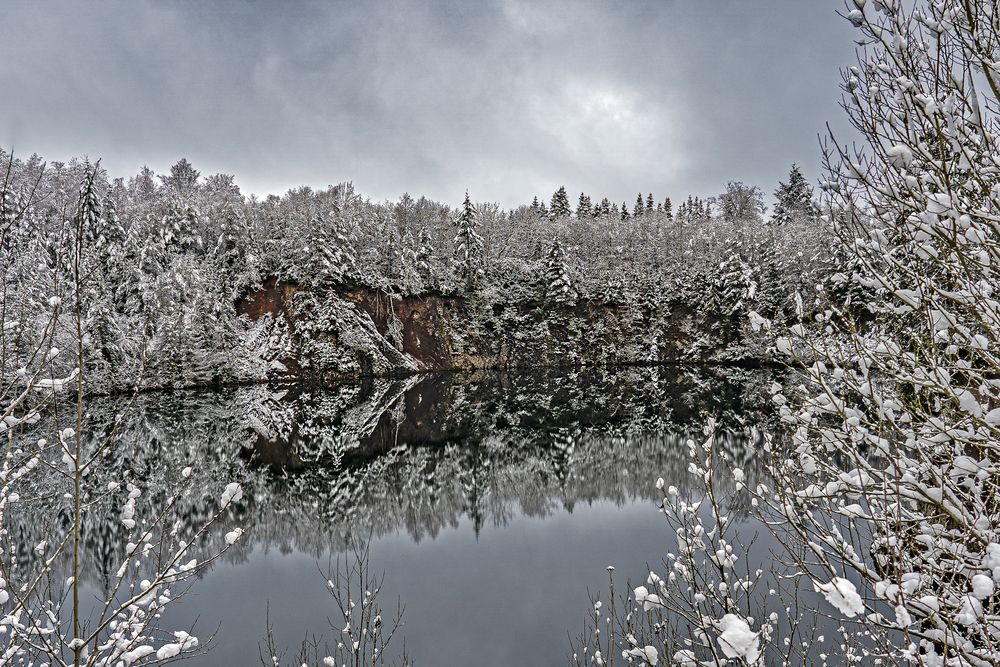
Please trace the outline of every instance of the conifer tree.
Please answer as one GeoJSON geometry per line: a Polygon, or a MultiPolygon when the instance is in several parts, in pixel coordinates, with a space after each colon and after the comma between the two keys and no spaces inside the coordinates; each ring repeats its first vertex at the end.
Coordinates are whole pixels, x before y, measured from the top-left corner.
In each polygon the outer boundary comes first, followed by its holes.
{"type": "Polygon", "coordinates": [[[319,257],[321,263],[320,269],[325,276],[338,282],[355,267],[355,252],[349,236],[340,215],[334,215],[332,221],[320,216],[315,217],[313,221],[313,227],[316,231],[316,238],[313,244],[313,255],[319,257]]]}
{"type": "Polygon", "coordinates": [[[576,213],[578,218],[581,219],[592,216],[593,211],[591,198],[584,193],[581,192],[579,199],[576,213]]]}
{"type": "Polygon", "coordinates": [[[648,214],[654,210],[654,199],[652,193],[648,193],[646,201],[645,209],[648,214]]]}
{"type": "Polygon", "coordinates": [[[555,218],[568,216],[572,213],[566,189],[564,186],[560,186],[553,195],[551,200],[550,213],[551,217],[555,218]]]}
{"type": "Polygon", "coordinates": [[[793,164],[789,173],[788,182],[780,182],[775,192],[776,203],[772,217],[772,221],[778,224],[784,224],[796,217],[800,217],[811,220],[818,220],[819,210],[813,200],[812,188],[801,172],[797,165],[793,164]]]}
{"type": "Polygon", "coordinates": [[[431,262],[434,252],[430,235],[426,226],[422,226],[419,231],[417,241],[418,245],[415,258],[417,270],[423,279],[428,280],[431,274],[431,262]]]}
{"type": "Polygon", "coordinates": [[[161,224],[161,243],[165,252],[178,251],[183,253],[203,248],[203,241],[197,232],[200,214],[192,205],[183,203],[177,198],[172,201],[167,213],[163,218],[161,224]]]}
{"type": "Polygon", "coordinates": [[[86,175],[80,188],[77,212],[79,227],[83,235],[90,243],[98,245],[103,234],[102,205],[95,182],[97,167],[91,168],[89,162],[85,162],[84,167],[86,175]]]}
{"type": "Polygon", "coordinates": [[[481,262],[483,251],[483,240],[477,230],[477,214],[467,190],[460,215],[457,220],[458,232],[454,238],[455,248],[460,275],[468,290],[474,289],[478,279],[482,274],[481,262]]]}
{"type": "Polygon", "coordinates": [[[673,212],[672,203],[670,197],[666,197],[663,205],[663,209],[665,217],[669,220],[673,220],[673,212]]]}
{"type": "Polygon", "coordinates": [[[102,231],[97,240],[96,246],[98,260],[100,264],[105,287],[112,289],[121,283],[123,279],[122,267],[125,241],[127,236],[127,232],[118,215],[110,189],[104,199],[104,214],[102,224],[102,231]]]}
{"type": "Polygon", "coordinates": [[[623,221],[628,220],[630,216],[629,213],[627,203],[623,201],[621,208],[621,220],[623,221]]]}
{"type": "Polygon", "coordinates": [[[645,206],[643,197],[641,193],[638,193],[635,205],[633,212],[633,216],[636,218],[642,217],[645,211],[645,206]]]}
{"type": "Polygon", "coordinates": [[[180,195],[188,195],[196,188],[200,173],[185,159],[183,158],[170,168],[170,174],[165,176],[159,176],[164,185],[180,195]]]}
{"type": "Polygon", "coordinates": [[[246,224],[239,212],[233,205],[227,204],[223,213],[219,229],[219,238],[212,253],[217,257],[220,266],[228,273],[234,273],[244,262],[249,240],[245,236],[246,224]]]}
{"type": "Polygon", "coordinates": [[[564,305],[571,305],[575,300],[574,290],[565,261],[565,253],[558,240],[554,240],[546,258],[545,281],[545,297],[548,302],[564,305]]]}
{"type": "Polygon", "coordinates": [[[603,197],[599,205],[600,216],[610,216],[612,213],[612,205],[610,201],[607,197],[603,197]]]}

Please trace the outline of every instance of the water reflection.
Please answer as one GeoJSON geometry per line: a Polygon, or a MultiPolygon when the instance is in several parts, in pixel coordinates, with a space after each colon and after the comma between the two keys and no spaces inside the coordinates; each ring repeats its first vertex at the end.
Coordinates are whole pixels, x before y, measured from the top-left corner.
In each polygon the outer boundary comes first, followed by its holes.
{"type": "MultiPolygon", "coordinates": [[[[212,514],[221,483],[237,478],[247,488],[246,501],[237,511],[245,538],[170,615],[187,621],[196,616],[223,624],[215,652],[203,664],[254,664],[266,600],[284,610],[277,629],[294,642],[302,629],[324,630],[324,597],[316,579],[315,560],[344,549],[359,536],[375,539],[375,564],[383,566],[408,608],[408,644],[423,665],[446,659],[440,642],[428,641],[422,655],[412,631],[432,638],[462,624],[465,633],[489,632],[489,617],[503,615],[503,630],[551,634],[547,647],[531,644],[496,651],[538,665],[538,651],[564,656],[567,635],[585,610],[587,585],[600,585],[607,562],[640,564],[663,554],[664,530],[653,509],[654,480],[661,476],[684,491],[688,479],[686,439],[698,436],[709,416],[722,425],[721,445],[752,481],[759,464],[754,455],[761,428],[766,428],[768,372],[731,369],[638,368],[533,374],[446,374],[366,381],[329,389],[251,386],[220,392],[182,392],[142,395],[129,405],[123,399],[99,398],[88,403],[88,437],[109,437],[118,414],[127,415],[115,433],[117,462],[144,485],[144,498],[166,498],[176,486],[179,469],[194,464],[197,492],[186,494],[176,510],[188,525],[196,525],[212,514]],[[472,585],[491,598],[490,612],[472,608],[459,592],[472,585]]],[[[86,581],[99,590],[107,587],[126,550],[116,506],[96,500],[85,520],[86,581]]],[[[45,505],[25,505],[15,523],[22,545],[33,545],[64,528],[65,520],[53,520],[45,505]]],[[[215,533],[199,545],[206,553],[221,546],[223,537],[215,533]]],[[[510,664],[506,658],[477,658],[482,664],[510,664]]],[[[105,484],[98,469],[95,489],[105,484]]]]}

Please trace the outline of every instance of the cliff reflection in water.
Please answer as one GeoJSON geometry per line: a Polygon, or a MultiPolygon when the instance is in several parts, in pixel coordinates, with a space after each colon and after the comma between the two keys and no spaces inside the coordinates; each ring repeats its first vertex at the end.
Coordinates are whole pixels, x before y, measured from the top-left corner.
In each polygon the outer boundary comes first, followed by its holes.
{"type": "MultiPolygon", "coordinates": [[[[688,475],[686,438],[697,437],[709,416],[723,426],[722,444],[752,480],[757,466],[754,451],[767,416],[758,409],[768,404],[769,372],[665,367],[516,375],[497,373],[423,375],[400,379],[370,379],[358,384],[329,389],[246,387],[219,392],[179,392],[142,395],[130,408],[124,399],[100,398],[88,404],[88,437],[102,437],[109,433],[116,415],[127,410],[114,455],[123,459],[134,479],[144,480],[144,498],[166,497],[176,485],[178,470],[193,463],[196,483],[178,506],[178,511],[192,526],[212,515],[221,484],[236,479],[247,491],[238,519],[246,529],[242,545],[317,553],[346,547],[354,537],[403,531],[419,542],[468,517],[477,532],[483,525],[504,525],[518,515],[540,516],[596,500],[653,499],[655,479],[661,476],[683,490],[688,475]]],[[[116,507],[97,501],[87,516],[85,540],[93,569],[84,575],[104,583],[121,561],[126,543],[116,507]]],[[[38,532],[58,531],[60,525],[24,506],[17,527],[26,546],[38,543],[38,532]]],[[[222,534],[208,536],[206,546],[221,547],[222,534]]],[[[232,550],[226,557],[242,559],[242,550],[232,550]]]]}

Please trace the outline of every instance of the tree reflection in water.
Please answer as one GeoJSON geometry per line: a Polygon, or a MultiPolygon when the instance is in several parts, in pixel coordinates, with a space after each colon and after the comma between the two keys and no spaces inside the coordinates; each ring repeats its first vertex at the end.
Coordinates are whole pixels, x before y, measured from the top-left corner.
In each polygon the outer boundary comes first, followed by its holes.
{"type": "MultiPolygon", "coordinates": [[[[144,485],[144,497],[166,496],[178,481],[162,471],[193,465],[199,488],[214,489],[220,480],[238,479],[247,490],[247,500],[238,510],[245,529],[243,544],[316,554],[347,548],[354,538],[404,530],[414,541],[429,539],[468,516],[477,532],[485,525],[504,526],[516,515],[538,517],[597,500],[623,501],[657,496],[651,482],[661,475],[683,488],[687,464],[685,440],[698,434],[709,416],[721,426],[720,444],[751,479],[758,468],[753,454],[770,417],[764,409],[771,372],[741,369],[660,367],[523,374],[495,373],[421,375],[398,379],[373,379],[333,388],[248,386],[216,392],[145,393],[134,402],[112,397],[95,398],[88,403],[87,433],[90,438],[106,437],[117,414],[129,410],[113,455],[144,485]]],[[[115,508],[95,497],[85,520],[87,578],[100,587],[122,559],[125,543],[115,508]]],[[[60,532],[66,518],[45,515],[45,501],[22,504],[13,525],[27,554],[31,546],[60,532]]],[[[211,514],[214,497],[192,492],[180,503],[177,518],[192,526],[211,514]]],[[[222,534],[208,536],[207,549],[224,539],[222,534]]],[[[52,431],[55,416],[38,428],[52,431]]],[[[227,557],[241,558],[236,549],[227,557]]]]}

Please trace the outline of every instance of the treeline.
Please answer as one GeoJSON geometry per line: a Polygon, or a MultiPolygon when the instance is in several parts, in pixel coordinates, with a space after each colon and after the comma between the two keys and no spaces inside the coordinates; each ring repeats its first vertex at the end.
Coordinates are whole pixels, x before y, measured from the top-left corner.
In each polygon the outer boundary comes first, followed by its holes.
{"type": "MultiPolygon", "coordinates": [[[[320,191],[305,187],[262,199],[244,196],[228,174],[202,175],[184,159],[159,176],[147,168],[131,178],[111,178],[97,165],[77,160],[45,164],[35,155],[23,161],[0,151],[0,249],[4,283],[3,344],[13,351],[38,343],[31,323],[51,306],[51,298],[72,296],[71,261],[85,263],[81,302],[92,377],[146,377],[152,384],[183,384],[241,376],[239,349],[248,327],[238,316],[233,304],[271,277],[318,291],[337,286],[369,288],[390,295],[440,294],[543,309],[555,316],[584,302],[661,312],[680,302],[730,317],[753,309],[772,317],[792,308],[792,294],[832,280],[836,273],[829,235],[814,205],[808,184],[796,167],[778,189],[778,206],[768,219],[760,189],[734,182],[718,198],[686,200],[674,211],[669,199],[657,203],[648,195],[626,216],[604,200],[589,207],[585,194],[575,212],[569,210],[565,187],[558,190],[547,207],[533,204],[507,210],[490,203],[474,204],[468,194],[460,208],[405,194],[396,202],[372,202],[345,182],[320,191]]],[[[6,362],[5,376],[19,368],[6,362]]]]}
{"type": "MultiPolygon", "coordinates": [[[[767,211],[762,190],[758,187],[731,180],[721,195],[704,199],[691,195],[677,207],[675,219],[673,202],[668,195],[663,201],[657,200],[651,192],[644,196],[639,193],[631,210],[626,202],[612,203],[606,196],[595,204],[590,195],[581,191],[575,209],[571,207],[566,187],[561,185],[553,194],[548,206],[536,195],[528,208],[543,219],[574,216],[579,219],[593,218],[626,220],[654,215],[665,221],[689,221],[720,216],[728,220],[751,220],[760,222],[767,211]]],[[[787,182],[780,182],[774,193],[776,205],[769,221],[783,225],[796,217],[816,220],[819,216],[819,209],[813,198],[812,188],[798,166],[793,163],[787,182]]]]}

